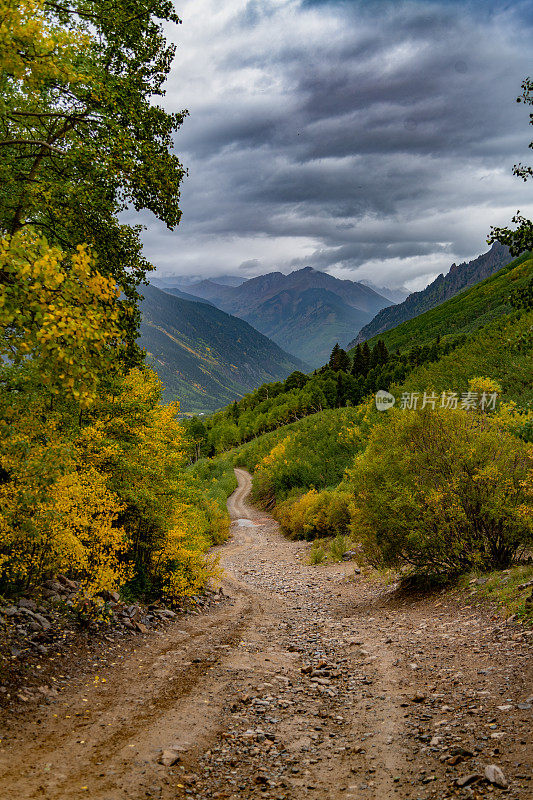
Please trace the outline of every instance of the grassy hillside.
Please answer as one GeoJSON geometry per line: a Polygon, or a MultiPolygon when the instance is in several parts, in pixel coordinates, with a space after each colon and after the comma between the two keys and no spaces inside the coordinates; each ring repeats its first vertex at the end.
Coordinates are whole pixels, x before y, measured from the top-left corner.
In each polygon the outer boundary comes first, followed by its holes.
{"type": "MultiPolygon", "coordinates": [[[[253,472],[271,452],[277,453],[266,471],[274,473],[273,464],[281,474],[274,493],[276,502],[285,499],[293,490],[313,487],[319,489],[332,485],[342,479],[344,470],[364,443],[373,427],[386,421],[389,412],[378,412],[371,400],[354,407],[329,409],[312,415],[258,437],[234,450],[231,455],[235,463],[253,472]],[[276,451],[284,441],[286,446],[283,452],[276,451]]],[[[482,376],[496,381],[502,388],[501,401],[506,402],[513,401],[525,411],[533,405],[532,357],[533,353],[533,311],[513,312],[475,332],[462,346],[432,363],[415,368],[404,382],[389,387],[397,398],[404,392],[467,390],[470,379],[482,376]]]]}
{"type": "MultiPolygon", "coordinates": [[[[374,391],[387,388],[402,381],[420,364],[433,361],[462,343],[462,338],[443,343],[435,342],[430,347],[414,348],[404,354],[385,354],[378,345],[370,354],[368,362],[358,373],[355,362],[348,371],[328,365],[310,375],[295,371],[283,382],[264,384],[232,405],[207,418],[199,425],[197,420],[191,420],[191,431],[202,455],[209,456],[315,413],[330,409],[357,405],[374,391]]],[[[344,354],[346,361],[350,365],[350,359],[344,354]]]]}
{"type": "MultiPolygon", "coordinates": [[[[345,357],[337,371],[333,357],[328,367],[312,376],[293,374],[283,383],[267,385],[196,426],[196,452],[205,447],[220,451],[248,437],[248,441],[220,458],[253,471],[253,498],[261,507],[271,510],[286,535],[315,541],[309,555],[313,564],[327,557],[339,560],[347,549],[356,548],[361,559],[375,567],[391,567],[408,580],[439,583],[473,571],[484,572],[519,567],[533,546],[533,493],[530,479],[533,433],[533,356],[532,259],[528,257],[451,301],[455,336],[435,324],[432,330],[444,336],[423,346],[413,345],[420,320],[410,320],[409,349],[402,354],[388,354],[381,343],[366,353],[367,367],[361,384],[353,368],[361,363],[361,347],[352,364],[345,357]],[[463,392],[500,393],[500,404],[490,411],[478,405],[466,411],[461,404],[463,392]],[[404,409],[400,400],[402,393],[434,394],[436,404],[404,409]],[[380,413],[370,393],[384,387],[397,397],[396,407],[380,413]],[[438,397],[444,392],[458,393],[456,407],[442,407],[438,397]],[[366,399],[351,405],[350,392],[363,389],[366,399]],[[318,399],[331,407],[311,412],[318,399]],[[305,417],[284,425],[283,420],[305,413],[305,417]],[[268,425],[276,425],[276,429],[261,433],[268,425]]],[[[526,615],[523,595],[515,595],[512,609],[526,615]]],[[[431,321],[444,322],[434,311],[429,313],[431,321]]]]}
{"type": "MultiPolygon", "coordinates": [[[[470,379],[481,376],[488,376],[502,386],[502,402],[512,401],[524,408],[533,405],[532,357],[533,351],[533,311],[513,313],[493,322],[477,332],[463,345],[433,363],[415,368],[406,380],[390,388],[397,398],[404,392],[466,390],[470,379]]],[[[293,476],[278,495],[281,500],[296,486],[323,488],[342,478],[343,471],[357,448],[356,439],[345,435],[347,430],[356,426],[363,435],[377,423],[384,420],[387,412],[377,412],[373,403],[356,406],[324,410],[259,436],[232,451],[232,457],[236,465],[243,466],[253,472],[272,449],[288,437],[291,442],[290,450],[283,459],[290,462],[291,452],[297,461],[304,462],[306,466],[297,473],[289,463],[285,469],[293,476]]]]}
{"type": "Polygon", "coordinates": [[[183,411],[212,411],[240,397],[266,381],[280,380],[296,369],[306,369],[306,365],[283,351],[273,342],[240,319],[231,316],[204,302],[191,302],[163,292],[152,286],[143,288],[144,298],[141,304],[142,321],[140,343],[147,350],[149,363],[157,372],[165,387],[165,397],[169,400],[179,399],[183,411]]]}
{"type": "Polygon", "coordinates": [[[491,321],[511,311],[512,307],[509,301],[509,294],[515,289],[525,286],[533,273],[533,259],[530,252],[513,261],[489,278],[462,292],[434,308],[383,333],[369,340],[369,345],[375,344],[379,338],[384,340],[389,350],[404,350],[416,344],[422,346],[430,343],[437,337],[470,333],[491,321]]]}
{"type": "Polygon", "coordinates": [[[340,479],[353,449],[351,442],[340,434],[349,426],[355,424],[361,410],[349,407],[322,411],[263,435],[233,450],[233,460],[237,466],[242,466],[253,472],[261,461],[273,448],[285,440],[292,442],[288,451],[286,451],[287,469],[292,470],[290,479],[287,483],[289,488],[295,485],[304,486],[310,485],[321,486],[335,485],[340,479]]]}
{"type": "Polygon", "coordinates": [[[515,312],[495,320],[474,332],[465,343],[433,363],[420,366],[409,375],[397,389],[399,391],[422,391],[432,389],[437,393],[448,390],[466,391],[470,379],[477,376],[486,376],[497,382],[502,388],[502,400],[515,402],[524,407],[533,404],[533,312],[515,312]]]}

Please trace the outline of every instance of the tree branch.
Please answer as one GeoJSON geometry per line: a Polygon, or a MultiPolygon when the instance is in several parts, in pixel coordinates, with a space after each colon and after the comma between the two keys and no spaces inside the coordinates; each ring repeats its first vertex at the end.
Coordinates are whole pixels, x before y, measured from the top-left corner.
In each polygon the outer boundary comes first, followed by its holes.
{"type": "Polygon", "coordinates": [[[6,116],[10,117],[16,116],[24,117],[28,116],[42,118],[83,118],[89,113],[87,110],[80,112],[41,112],[19,111],[12,111],[6,116]]]}
{"type": "Polygon", "coordinates": [[[39,146],[42,148],[46,148],[54,152],[61,154],[65,154],[65,152],[60,149],[55,147],[47,142],[42,140],[26,139],[15,139],[13,140],[8,140],[0,141],[0,146],[7,146],[28,144],[33,145],[39,146]]]}

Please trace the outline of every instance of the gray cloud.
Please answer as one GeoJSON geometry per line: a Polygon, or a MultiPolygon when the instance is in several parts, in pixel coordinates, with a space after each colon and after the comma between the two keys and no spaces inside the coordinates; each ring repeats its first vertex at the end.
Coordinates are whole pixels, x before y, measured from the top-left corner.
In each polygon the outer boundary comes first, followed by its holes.
{"type": "Polygon", "coordinates": [[[250,259],[252,260],[245,261],[238,265],[237,269],[242,270],[248,272],[250,271],[255,272],[260,268],[260,263],[258,259],[250,259]]]}
{"type": "Polygon", "coordinates": [[[188,107],[191,114],[176,137],[176,149],[191,171],[182,192],[183,223],[173,234],[147,219],[146,252],[163,273],[214,275],[238,270],[250,275],[275,269],[286,270],[308,264],[348,277],[371,271],[373,281],[399,285],[406,279],[431,275],[483,250],[490,225],[505,223],[517,208],[533,211],[530,188],[511,176],[512,163],[527,159],[527,145],[531,137],[525,110],[514,101],[526,71],[532,24],[527,3],[515,3],[502,11],[499,4],[488,4],[482,17],[477,4],[445,2],[382,2],[300,3],[295,0],[228,1],[222,6],[214,0],[184,0],[180,9],[179,50],[166,99],[169,109],[188,107]]]}

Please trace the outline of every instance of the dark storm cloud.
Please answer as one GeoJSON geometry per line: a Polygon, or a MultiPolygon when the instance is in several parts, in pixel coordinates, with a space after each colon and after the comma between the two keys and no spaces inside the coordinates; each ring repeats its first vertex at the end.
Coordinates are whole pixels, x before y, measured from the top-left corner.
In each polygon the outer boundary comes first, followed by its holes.
{"type": "Polygon", "coordinates": [[[182,191],[183,222],[176,234],[166,234],[152,224],[146,236],[147,252],[165,270],[180,272],[193,268],[212,274],[239,268],[250,273],[307,264],[330,270],[357,269],[371,261],[389,282],[403,267],[408,275],[426,275],[433,267],[481,252],[490,225],[506,221],[518,207],[525,210],[528,192],[511,175],[512,164],[527,157],[528,117],[514,100],[525,75],[531,34],[526,3],[486,4],[480,13],[479,4],[441,2],[299,3],[289,0],[229,1],[222,7],[213,0],[185,0],[181,13],[185,31],[169,93],[169,105],[188,106],[191,114],[176,137],[176,148],[191,171],[182,191]]]}

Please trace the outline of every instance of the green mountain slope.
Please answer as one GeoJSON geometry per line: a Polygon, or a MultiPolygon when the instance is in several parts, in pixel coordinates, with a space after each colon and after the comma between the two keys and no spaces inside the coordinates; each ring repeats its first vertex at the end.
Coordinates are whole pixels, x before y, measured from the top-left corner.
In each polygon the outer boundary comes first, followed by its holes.
{"type": "Polygon", "coordinates": [[[311,288],[303,291],[296,289],[283,290],[273,297],[263,302],[258,310],[254,310],[250,315],[242,314],[243,318],[286,350],[297,354],[314,367],[319,367],[328,360],[333,346],[337,342],[346,343],[355,329],[368,319],[368,313],[349,305],[333,292],[319,288],[311,288]]]}
{"type": "MultiPolygon", "coordinates": [[[[363,404],[356,407],[332,408],[318,412],[259,436],[237,447],[231,454],[235,464],[254,472],[275,445],[280,445],[280,450],[254,481],[257,501],[271,506],[289,496],[293,497],[312,487],[318,490],[334,486],[343,479],[344,470],[352,463],[355,453],[363,448],[369,433],[376,423],[386,423],[389,412],[380,412],[372,405],[363,404]],[[349,432],[354,430],[358,432],[354,437],[349,432]]],[[[390,390],[399,401],[402,392],[421,392],[466,391],[471,378],[490,377],[502,386],[500,400],[505,403],[515,401],[520,409],[530,408],[533,401],[532,365],[533,361],[533,311],[520,310],[492,321],[469,336],[463,345],[433,363],[415,368],[403,383],[391,386],[390,390]]],[[[327,508],[324,504],[317,512],[315,519],[324,519],[327,508]]],[[[520,435],[531,441],[532,432],[523,427],[520,435]]]]}
{"type": "MultiPolygon", "coordinates": [[[[509,314],[491,322],[468,337],[464,344],[432,363],[416,367],[404,381],[389,388],[398,399],[402,392],[423,392],[464,391],[468,389],[468,381],[475,377],[489,377],[499,383],[502,388],[501,401],[506,402],[513,401],[523,408],[533,405],[533,311],[522,311],[509,314]]],[[[363,407],[333,408],[313,414],[264,434],[238,447],[235,452],[236,462],[252,471],[273,446],[288,436],[297,440],[300,459],[304,462],[303,472],[309,472],[308,465],[315,462],[315,454],[335,447],[341,456],[334,468],[340,472],[339,479],[349,460],[342,461],[342,454],[354,455],[354,444],[342,446],[351,439],[340,435],[342,430],[355,423],[360,425],[363,407]],[[324,431],[331,444],[320,441],[324,431]]],[[[312,478],[307,481],[301,479],[291,485],[323,487],[333,484],[329,471],[329,458],[316,461],[312,478]]],[[[379,421],[386,412],[373,411],[373,419],[379,421]]]]}
{"type": "Polygon", "coordinates": [[[175,287],[168,287],[160,289],[168,294],[193,302],[200,302],[208,304],[213,305],[210,301],[193,295],[175,287]]]}
{"type": "Polygon", "coordinates": [[[410,295],[402,302],[382,310],[366,325],[359,332],[356,338],[350,343],[350,347],[383,333],[437,306],[461,292],[465,289],[489,277],[509,263],[511,259],[508,248],[496,242],[487,253],[481,255],[474,260],[457,265],[453,264],[446,275],[441,274],[429,285],[423,290],[410,295]]]}
{"type": "Polygon", "coordinates": [[[495,320],[480,328],[468,337],[465,343],[433,363],[420,366],[409,375],[398,389],[400,391],[433,391],[437,394],[444,391],[465,391],[468,387],[468,381],[474,377],[488,377],[497,382],[502,388],[501,401],[513,401],[522,406],[533,403],[533,312],[523,313],[515,312],[495,320]]]}
{"type": "Polygon", "coordinates": [[[370,339],[369,343],[370,347],[379,339],[384,340],[388,349],[402,351],[414,345],[422,346],[430,343],[438,337],[470,333],[489,322],[511,311],[512,307],[509,301],[509,292],[526,285],[533,272],[533,259],[531,254],[525,254],[501,269],[497,273],[426,312],[370,339]]]}
{"type": "Polygon", "coordinates": [[[291,371],[308,369],[307,365],[286,353],[273,342],[243,321],[231,316],[204,302],[192,302],[166,293],[152,286],[143,288],[144,298],[140,306],[142,315],[140,343],[147,351],[149,364],[156,370],[164,385],[166,399],[180,399],[182,411],[213,411],[252,390],[263,382],[284,379],[291,371]]]}

